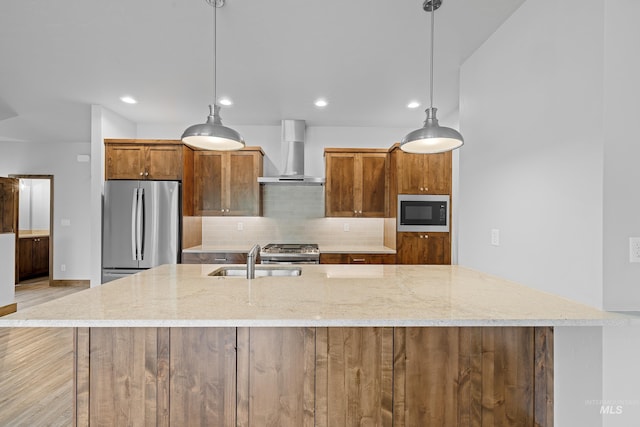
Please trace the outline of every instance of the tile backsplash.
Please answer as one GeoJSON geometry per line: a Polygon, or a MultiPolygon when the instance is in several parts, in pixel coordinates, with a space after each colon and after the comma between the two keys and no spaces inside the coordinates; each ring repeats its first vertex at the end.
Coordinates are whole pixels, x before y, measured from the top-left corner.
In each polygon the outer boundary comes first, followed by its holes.
{"type": "Polygon", "coordinates": [[[384,218],[290,218],[268,217],[204,217],[202,224],[202,245],[207,246],[217,246],[246,244],[289,243],[316,243],[320,245],[337,246],[335,245],[356,246],[383,245],[384,218]]]}
{"type": "Polygon", "coordinates": [[[324,186],[280,185],[262,185],[263,217],[202,217],[202,242],[203,246],[245,245],[275,243],[316,243],[320,245],[334,246],[338,245],[355,246],[383,245],[384,236],[384,218],[324,218],[324,186]]]}

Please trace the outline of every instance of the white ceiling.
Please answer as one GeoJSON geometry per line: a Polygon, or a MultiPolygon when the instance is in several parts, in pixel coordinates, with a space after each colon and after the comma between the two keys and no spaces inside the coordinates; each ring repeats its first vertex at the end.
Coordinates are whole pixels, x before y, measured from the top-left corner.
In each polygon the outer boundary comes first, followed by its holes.
{"type": "MultiPolygon", "coordinates": [[[[90,104],[100,104],[137,123],[176,123],[176,139],[186,126],[205,121],[213,95],[213,9],[203,0],[1,0],[0,5],[0,141],[55,141],[88,142],[90,137],[90,104]],[[129,94],[140,102],[129,106],[118,99],[129,94]]],[[[363,126],[418,127],[424,119],[424,106],[428,101],[428,39],[429,15],[421,10],[422,0],[226,0],[226,5],[218,10],[218,96],[229,96],[235,104],[222,110],[223,122],[228,125],[276,125],[284,118],[305,119],[311,126],[363,126]],[[325,97],[330,105],[322,110],[312,104],[317,97],[325,97]],[[424,104],[418,110],[407,110],[406,104],[415,98],[424,104]]],[[[436,14],[435,103],[441,119],[458,108],[458,68],[525,0],[446,0],[436,14]]]]}

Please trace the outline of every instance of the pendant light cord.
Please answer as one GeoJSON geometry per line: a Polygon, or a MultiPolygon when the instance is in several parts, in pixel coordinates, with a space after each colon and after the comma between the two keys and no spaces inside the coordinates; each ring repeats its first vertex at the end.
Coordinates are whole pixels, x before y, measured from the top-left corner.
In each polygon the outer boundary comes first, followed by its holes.
{"type": "Polygon", "coordinates": [[[217,0],[212,0],[211,4],[213,8],[213,104],[217,106],[217,90],[216,86],[217,68],[217,52],[216,45],[217,39],[216,35],[217,31],[217,0]]]}
{"type": "Polygon", "coordinates": [[[430,11],[431,18],[431,35],[430,33],[431,38],[430,43],[431,47],[430,56],[430,109],[433,109],[433,79],[434,81],[433,72],[434,68],[433,64],[434,60],[434,21],[435,6],[434,4],[435,0],[431,0],[431,13],[430,11]]]}

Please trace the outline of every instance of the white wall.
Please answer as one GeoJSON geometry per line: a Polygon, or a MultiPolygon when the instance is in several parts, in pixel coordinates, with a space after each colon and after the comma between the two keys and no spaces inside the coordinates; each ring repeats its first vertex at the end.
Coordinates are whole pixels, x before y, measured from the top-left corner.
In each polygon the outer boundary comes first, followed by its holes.
{"type": "Polygon", "coordinates": [[[637,53],[640,43],[640,28],[637,19],[640,14],[640,2],[636,0],[607,0],[605,12],[605,68],[604,85],[605,89],[604,116],[605,131],[604,136],[604,277],[605,285],[604,300],[605,308],[615,310],[640,310],[640,263],[629,263],[629,237],[640,237],[640,193],[635,186],[640,180],[640,143],[637,136],[638,128],[637,123],[640,116],[640,104],[638,100],[640,93],[640,57],[637,53]]]}
{"type": "Polygon", "coordinates": [[[461,127],[467,143],[460,152],[460,263],[499,275],[539,289],[556,293],[598,307],[602,305],[602,172],[603,28],[601,0],[527,1],[463,66],[461,72],[461,127]],[[491,229],[500,229],[500,247],[490,246],[491,229]]]}
{"type": "Polygon", "coordinates": [[[50,226],[50,180],[46,179],[20,179],[19,216],[19,230],[48,230],[50,226]]]}
{"type": "Polygon", "coordinates": [[[89,214],[90,176],[89,163],[78,161],[78,155],[88,155],[90,148],[89,143],[75,142],[68,143],[45,141],[41,142],[0,142],[1,153],[0,160],[0,176],[6,176],[10,174],[32,175],[41,174],[54,176],[54,240],[53,279],[58,280],[82,280],[89,278],[90,253],[89,248],[91,219],[89,214]],[[61,226],[61,219],[68,219],[70,226],[61,226]],[[66,271],[62,272],[60,268],[61,263],[66,265],[66,271]]]}
{"type": "MultiPolygon", "coordinates": [[[[598,307],[603,305],[603,194],[604,0],[539,0],[525,2],[462,66],[460,120],[465,142],[460,154],[459,263],[508,278],[540,290],[552,292],[598,307]],[[500,229],[500,246],[491,246],[491,229],[500,229]]],[[[602,328],[557,328],[555,360],[555,426],[602,426],[599,407],[589,407],[585,402],[601,399],[603,386],[602,367],[602,328]]]]}
{"type": "Polygon", "coordinates": [[[15,286],[15,233],[5,233],[0,235],[0,307],[3,307],[14,302],[15,286]]]}

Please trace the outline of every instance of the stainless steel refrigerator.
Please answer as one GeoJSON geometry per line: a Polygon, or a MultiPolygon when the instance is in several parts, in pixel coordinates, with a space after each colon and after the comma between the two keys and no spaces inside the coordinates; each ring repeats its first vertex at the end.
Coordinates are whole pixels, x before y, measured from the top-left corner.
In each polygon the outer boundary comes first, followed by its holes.
{"type": "Polygon", "coordinates": [[[104,193],[102,267],[102,284],[158,265],[178,263],[180,252],[181,194],[179,181],[142,181],[113,180],[105,182],[104,193]]]}

